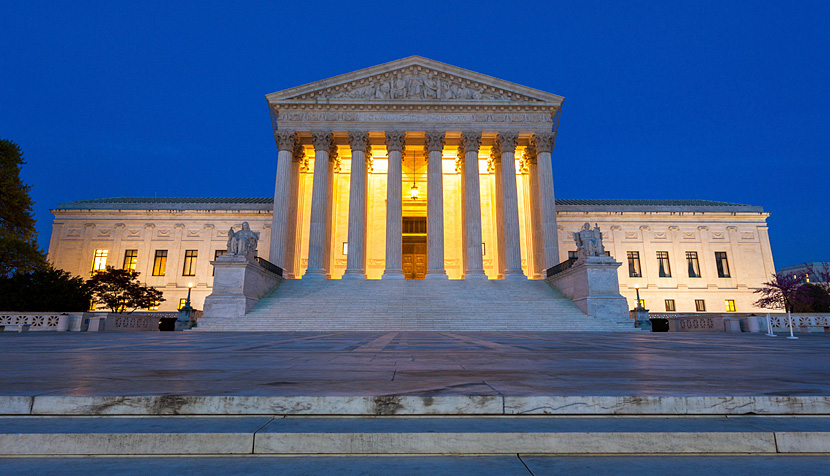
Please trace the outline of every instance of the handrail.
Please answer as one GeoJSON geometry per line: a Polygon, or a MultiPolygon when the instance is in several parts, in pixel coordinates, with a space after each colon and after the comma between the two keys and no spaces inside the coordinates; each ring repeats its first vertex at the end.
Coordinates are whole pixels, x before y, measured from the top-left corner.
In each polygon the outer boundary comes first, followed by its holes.
{"type": "Polygon", "coordinates": [[[546,274],[547,277],[550,277],[554,275],[562,272],[572,267],[577,258],[569,258],[569,259],[556,265],[552,267],[547,269],[546,274]]]}
{"type": "Polygon", "coordinates": [[[283,269],[276,265],[260,257],[256,257],[257,262],[266,270],[279,276],[283,277],[283,269]]]}

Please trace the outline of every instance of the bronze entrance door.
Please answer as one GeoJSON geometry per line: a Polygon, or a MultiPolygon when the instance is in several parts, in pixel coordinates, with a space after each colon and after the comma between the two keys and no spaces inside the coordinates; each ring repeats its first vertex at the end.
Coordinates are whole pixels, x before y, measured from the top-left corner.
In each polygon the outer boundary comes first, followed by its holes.
{"type": "Polygon", "coordinates": [[[416,241],[416,238],[422,237],[404,237],[402,245],[402,268],[406,279],[424,279],[427,268],[427,245],[425,239],[416,241]]]}
{"type": "Polygon", "coordinates": [[[427,268],[426,217],[404,217],[402,225],[403,236],[402,237],[402,269],[406,279],[424,279],[427,268]]]}

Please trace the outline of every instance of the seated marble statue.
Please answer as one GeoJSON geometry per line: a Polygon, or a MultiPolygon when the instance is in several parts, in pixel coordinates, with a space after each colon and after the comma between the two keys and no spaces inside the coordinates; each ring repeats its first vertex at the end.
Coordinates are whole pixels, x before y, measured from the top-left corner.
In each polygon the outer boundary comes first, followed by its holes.
{"type": "Polygon", "coordinates": [[[602,241],[602,235],[596,223],[594,229],[591,229],[590,224],[586,222],[583,226],[582,230],[573,234],[577,247],[579,257],[600,256],[605,256],[605,250],[602,241]]]}
{"type": "Polygon", "coordinates": [[[243,222],[241,231],[234,232],[232,226],[228,233],[227,251],[226,252],[227,255],[240,255],[252,258],[257,247],[258,240],[256,234],[250,230],[249,222],[243,222]]]}

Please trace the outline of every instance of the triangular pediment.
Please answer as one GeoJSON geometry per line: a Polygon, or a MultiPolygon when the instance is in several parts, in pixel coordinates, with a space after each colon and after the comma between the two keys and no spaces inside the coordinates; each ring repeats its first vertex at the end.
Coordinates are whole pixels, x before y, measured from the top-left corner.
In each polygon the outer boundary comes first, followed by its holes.
{"type": "Polygon", "coordinates": [[[560,106],[563,97],[418,56],[417,55],[266,95],[270,104],[428,104],[480,105],[523,105],[560,106]]]}

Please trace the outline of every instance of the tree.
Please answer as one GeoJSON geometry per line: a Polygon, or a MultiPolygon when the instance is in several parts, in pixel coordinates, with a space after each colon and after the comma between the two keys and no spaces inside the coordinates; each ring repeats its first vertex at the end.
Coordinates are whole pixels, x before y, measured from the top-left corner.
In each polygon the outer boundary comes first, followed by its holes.
{"type": "Polygon", "coordinates": [[[754,292],[762,296],[755,303],[756,306],[769,309],[782,309],[786,311],[792,311],[794,302],[798,299],[799,289],[805,277],[803,274],[787,274],[777,273],[771,275],[770,281],[763,283],[763,287],[755,290],[754,292]]]}
{"type": "Polygon", "coordinates": [[[0,305],[3,311],[36,312],[62,312],[85,311],[89,308],[92,295],[90,290],[83,278],[74,276],[63,270],[48,265],[43,268],[26,273],[17,273],[9,277],[0,275],[0,305]]]}
{"type": "Polygon", "coordinates": [[[810,283],[804,283],[798,288],[793,305],[792,311],[802,313],[823,313],[830,312],[830,295],[825,288],[818,284],[810,283]]]}
{"type": "Polygon", "coordinates": [[[21,166],[25,163],[21,149],[12,141],[0,139],[0,276],[10,276],[15,273],[24,273],[44,268],[46,264],[45,258],[36,241],[35,219],[32,208],[33,203],[29,195],[30,186],[23,183],[20,177],[21,166]]]}
{"type": "Polygon", "coordinates": [[[162,292],[151,287],[141,285],[137,278],[139,273],[131,270],[117,269],[111,266],[107,266],[106,270],[95,275],[87,282],[89,286],[95,301],[113,312],[124,312],[127,308],[132,308],[131,313],[139,308],[149,308],[165,300],[162,296],[162,292]]]}

